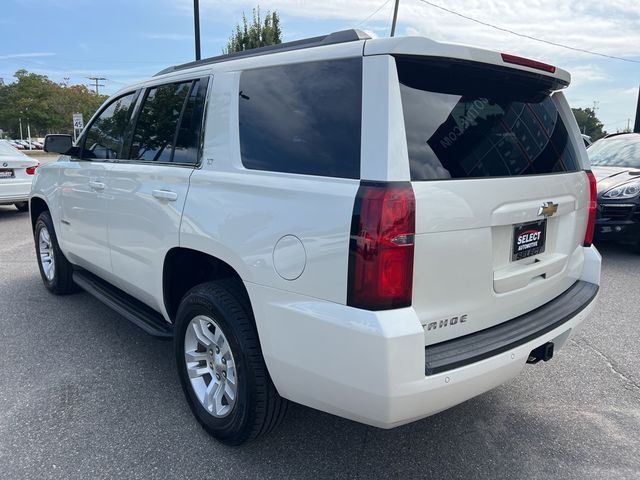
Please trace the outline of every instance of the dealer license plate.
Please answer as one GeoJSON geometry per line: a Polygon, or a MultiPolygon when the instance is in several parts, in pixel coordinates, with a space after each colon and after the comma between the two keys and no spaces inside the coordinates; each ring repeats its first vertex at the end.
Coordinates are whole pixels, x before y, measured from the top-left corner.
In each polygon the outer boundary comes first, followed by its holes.
{"type": "Polygon", "coordinates": [[[14,178],[14,173],[13,169],[0,169],[0,179],[3,178],[14,178]]]}
{"type": "Polygon", "coordinates": [[[513,243],[511,260],[515,261],[543,253],[545,249],[547,219],[537,221],[520,224],[514,226],[513,235],[513,243]]]}

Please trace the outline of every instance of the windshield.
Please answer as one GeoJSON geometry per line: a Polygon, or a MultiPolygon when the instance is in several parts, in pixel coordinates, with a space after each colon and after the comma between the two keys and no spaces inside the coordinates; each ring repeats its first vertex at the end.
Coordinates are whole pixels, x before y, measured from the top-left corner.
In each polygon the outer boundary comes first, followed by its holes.
{"type": "Polygon", "coordinates": [[[11,156],[20,157],[25,156],[25,155],[5,141],[0,141],[0,156],[11,156]]]}
{"type": "Polygon", "coordinates": [[[640,168],[640,135],[634,134],[629,135],[622,135],[600,140],[594,144],[587,150],[592,166],[610,166],[630,168],[640,168]]]}

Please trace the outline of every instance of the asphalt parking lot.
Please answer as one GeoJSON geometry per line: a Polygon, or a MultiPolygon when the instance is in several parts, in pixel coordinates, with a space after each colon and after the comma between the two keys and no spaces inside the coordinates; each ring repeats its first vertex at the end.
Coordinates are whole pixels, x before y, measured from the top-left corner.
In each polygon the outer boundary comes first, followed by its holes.
{"type": "Polygon", "coordinates": [[[84,292],[63,298],[52,296],[43,288],[37,270],[28,214],[19,213],[14,207],[0,207],[0,478],[299,478],[509,478],[528,479],[640,478],[640,308],[640,256],[623,247],[604,245],[602,289],[597,310],[579,336],[549,363],[530,366],[516,380],[436,416],[389,431],[379,430],[293,404],[284,425],[269,436],[239,449],[222,446],[205,434],[190,413],[179,386],[170,343],[151,338],[84,292]]]}

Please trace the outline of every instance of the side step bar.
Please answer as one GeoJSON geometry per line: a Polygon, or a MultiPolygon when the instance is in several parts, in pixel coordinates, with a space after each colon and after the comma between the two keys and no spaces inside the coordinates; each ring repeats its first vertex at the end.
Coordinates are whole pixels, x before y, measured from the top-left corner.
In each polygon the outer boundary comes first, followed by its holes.
{"type": "Polygon", "coordinates": [[[89,293],[120,314],[128,320],[152,336],[168,339],[173,338],[173,326],[166,322],[163,316],[143,303],[112,285],[89,272],[80,268],[76,268],[73,273],[73,279],[76,284],[89,293]]]}

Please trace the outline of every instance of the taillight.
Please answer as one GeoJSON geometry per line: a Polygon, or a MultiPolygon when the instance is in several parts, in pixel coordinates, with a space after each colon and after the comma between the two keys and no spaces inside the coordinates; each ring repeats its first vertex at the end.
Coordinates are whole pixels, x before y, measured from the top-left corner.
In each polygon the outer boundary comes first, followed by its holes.
{"type": "Polygon", "coordinates": [[[588,210],[588,221],[583,246],[588,247],[592,245],[595,228],[597,205],[597,181],[592,171],[586,171],[589,183],[589,188],[590,196],[588,210]]]}
{"type": "Polygon", "coordinates": [[[36,171],[37,167],[38,169],[39,164],[35,165],[36,166],[26,168],[26,173],[29,175],[34,175],[36,171]]]}
{"type": "Polygon", "coordinates": [[[400,182],[396,183],[367,183],[360,186],[355,202],[351,230],[347,305],[368,310],[380,310],[410,306],[412,298],[415,226],[415,197],[410,183],[400,182]]]}
{"type": "Polygon", "coordinates": [[[545,63],[530,59],[510,54],[502,53],[501,55],[502,59],[505,63],[509,63],[519,65],[552,73],[556,72],[556,67],[545,63]]]}

